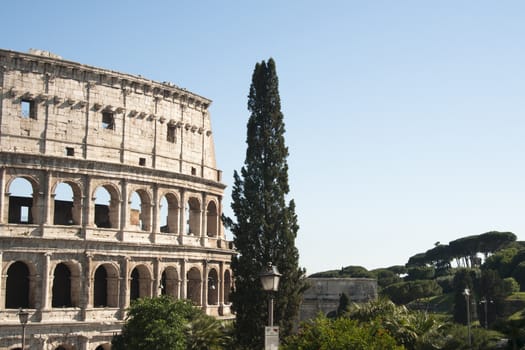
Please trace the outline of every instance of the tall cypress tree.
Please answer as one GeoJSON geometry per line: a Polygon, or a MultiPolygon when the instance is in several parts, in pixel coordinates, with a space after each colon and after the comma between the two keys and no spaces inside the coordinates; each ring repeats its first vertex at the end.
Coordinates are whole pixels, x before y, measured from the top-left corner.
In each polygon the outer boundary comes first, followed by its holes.
{"type": "Polygon", "coordinates": [[[303,292],[305,288],[304,270],[298,267],[299,254],[295,244],[298,227],[293,199],[286,204],[286,196],[289,192],[287,159],[288,153],[284,137],[285,129],[281,110],[275,62],[271,58],[266,62],[257,63],[253,73],[248,102],[248,109],[251,113],[247,126],[247,148],[245,162],[240,175],[235,170],[232,194],[232,208],[236,218],[236,222],[229,218],[225,218],[226,225],[231,229],[238,254],[232,261],[232,267],[235,279],[235,289],[231,294],[232,307],[236,314],[236,335],[240,345],[250,350],[263,348],[264,325],[267,325],[268,315],[267,303],[269,298],[269,293],[262,290],[259,276],[261,272],[270,262],[277,267],[281,275],[279,290],[275,294],[274,321],[280,328],[281,337],[290,334],[296,321],[303,292]]]}

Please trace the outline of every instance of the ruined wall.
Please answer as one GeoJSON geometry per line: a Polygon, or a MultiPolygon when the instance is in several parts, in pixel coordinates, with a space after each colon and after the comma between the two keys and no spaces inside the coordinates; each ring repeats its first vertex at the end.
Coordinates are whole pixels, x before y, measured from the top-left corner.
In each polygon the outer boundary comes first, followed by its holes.
{"type": "Polygon", "coordinates": [[[168,83],[158,83],[139,77],[110,71],[63,60],[53,55],[29,54],[0,50],[0,187],[3,191],[0,197],[0,350],[20,347],[20,327],[17,315],[18,308],[25,308],[30,314],[26,343],[33,349],[53,350],[61,346],[69,350],[108,350],[112,335],[119,331],[131,301],[136,298],[166,294],[178,298],[187,298],[210,315],[231,319],[229,295],[233,282],[230,264],[234,251],[231,243],[226,240],[221,220],[224,185],[220,181],[220,171],[216,168],[210,117],[208,112],[209,100],[168,83]],[[15,193],[20,185],[28,187],[25,193],[15,193]],[[62,198],[65,188],[72,198],[62,198]],[[108,202],[99,203],[105,195],[108,202]]]}
{"type": "Polygon", "coordinates": [[[377,299],[377,280],[368,278],[308,278],[308,282],[310,286],[305,292],[303,296],[303,301],[300,310],[300,321],[304,321],[316,317],[319,312],[326,315],[331,312],[336,311],[339,304],[339,300],[342,293],[346,294],[350,302],[361,303],[377,299]]]}

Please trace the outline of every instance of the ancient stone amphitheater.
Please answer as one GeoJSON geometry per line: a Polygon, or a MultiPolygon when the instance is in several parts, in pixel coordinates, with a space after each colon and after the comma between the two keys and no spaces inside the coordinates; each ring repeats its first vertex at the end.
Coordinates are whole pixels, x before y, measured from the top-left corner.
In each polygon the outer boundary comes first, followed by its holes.
{"type": "Polygon", "coordinates": [[[112,336],[120,331],[127,307],[132,299],[166,294],[191,300],[213,316],[231,318],[228,293],[232,284],[230,261],[234,252],[230,242],[226,241],[220,218],[224,186],[216,163],[209,111],[210,100],[169,83],[159,83],[140,77],[97,68],[65,60],[48,52],[31,50],[29,54],[0,49],[0,185],[4,192],[0,200],[0,349],[20,349],[22,345],[22,328],[18,315],[20,307],[29,313],[25,339],[26,349],[93,350],[109,349],[112,336]]]}

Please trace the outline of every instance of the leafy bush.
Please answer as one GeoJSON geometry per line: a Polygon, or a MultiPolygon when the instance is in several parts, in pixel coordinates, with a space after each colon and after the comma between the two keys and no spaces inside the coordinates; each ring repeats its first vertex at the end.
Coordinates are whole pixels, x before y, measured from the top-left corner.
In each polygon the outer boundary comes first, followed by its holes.
{"type": "Polygon", "coordinates": [[[508,277],[503,280],[504,290],[505,295],[509,295],[520,291],[520,286],[516,280],[512,277],[508,277]]]}
{"type": "Polygon", "coordinates": [[[188,300],[174,300],[169,296],[155,298],[144,298],[133,301],[130,308],[121,334],[114,337],[112,341],[112,349],[119,350],[132,349],[136,350],[157,349],[184,350],[199,350],[203,349],[216,350],[222,349],[228,345],[230,338],[224,331],[220,322],[214,318],[205,314],[202,310],[193,306],[188,300]]]}
{"type": "Polygon", "coordinates": [[[453,275],[449,275],[447,276],[443,276],[436,278],[436,281],[442,289],[442,292],[446,294],[446,293],[450,293],[454,291],[453,281],[454,277],[453,275]]]}
{"type": "Polygon", "coordinates": [[[401,350],[405,348],[397,345],[395,340],[385,329],[378,325],[358,323],[358,321],[343,317],[331,320],[320,314],[318,317],[302,324],[297,335],[294,335],[285,340],[285,344],[280,347],[283,350],[345,350],[349,349],[358,350],[401,350]]]}
{"type": "Polygon", "coordinates": [[[512,277],[517,281],[520,286],[520,291],[525,291],[525,261],[522,261],[515,267],[512,273],[512,277]]]}
{"type": "Polygon", "coordinates": [[[442,289],[435,280],[420,280],[414,281],[402,282],[390,285],[383,289],[382,293],[390,298],[395,304],[405,304],[416,299],[440,295],[442,294],[442,289]]]}
{"type": "Polygon", "coordinates": [[[410,281],[421,280],[429,280],[434,278],[435,274],[435,268],[432,266],[419,266],[415,267],[409,267],[408,270],[408,276],[405,278],[410,281]]]}

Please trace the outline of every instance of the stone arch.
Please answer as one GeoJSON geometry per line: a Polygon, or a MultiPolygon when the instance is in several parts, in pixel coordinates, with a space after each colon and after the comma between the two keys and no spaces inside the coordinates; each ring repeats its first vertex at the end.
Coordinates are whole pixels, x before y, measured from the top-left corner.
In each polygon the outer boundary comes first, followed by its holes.
{"type": "Polygon", "coordinates": [[[151,212],[152,208],[151,201],[151,197],[147,191],[143,189],[138,189],[130,192],[129,209],[130,207],[129,219],[129,223],[131,227],[136,227],[141,230],[146,231],[151,231],[151,212]]]}
{"type": "Polygon", "coordinates": [[[103,343],[105,344],[101,344],[96,347],[95,350],[111,350],[111,344],[109,343],[103,343]]]}
{"type": "Polygon", "coordinates": [[[130,301],[140,298],[151,297],[152,282],[151,275],[150,271],[146,265],[138,265],[131,271],[130,278],[130,301]]]}
{"type": "Polygon", "coordinates": [[[179,284],[180,282],[177,270],[174,266],[168,266],[163,270],[161,278],[161,284],[160,286],[162,295],[168,295],[178,299],[179,296],[179,284]]]}
{"type": "Polygon", "coordinates": [[[80,292],[81,288],[80,267],[78,263],[70,261],[66,262],[61,262],[56,265],[53,271],[52,300],[52,307],[78,307],[80,304],[80,292]]]}
{"type": "Polygon", "coordinates": [[[107,183],[99,186],[93,191],[94,213],[94,223],[97,227],[104,228],[119,228],[119,215],[121,198],[120,197],[119,191],[113,184],[107,183]]]}
{"type": "Polygon", "coordinates": [[[35,308],[35,291],[37,287],[36,284],[36,270],[34,265],[30,263],[29,264],[23,261],[14,261],[8,266],[5,274],[7,275],[5,289],[5,309],[31,308],[35,308]]]}
{"type": "Polygon", "coordinates": [[[174,193],[168,192],[161,197],[160,202],[160,208],[159,212],[160,216],[160,231],[166,233],[170,233],[179,234],[179,209],[180,209],[178,197],[174,193]]]}
{"type": "Polygon", "coordinates": [[[202,305],[201,298],[202,292],[201,294],[202,286],[202,276],[200,271],[197,267],[193,267],[187,271],[187,299],[191,300],[195,305],[202,305]]]}
{"type": "Polygon", "coordinates": [[[209,270],[207,278],[208,285],[207,296],[207,305],[218,305],[219,301],[219,285],[218,274],[216,269],[213,268],[209,270]]]}
{"type": "Polygon", "coordinates": [[[51,208],[50,212],[53,212],[53,225],[81,225],[82,199],[82,189],[78,184],[72,181],[67,180],[65,181],[57,181],[52,191],[52,197],[53,199],[50,204],[51,208]]]}
{"type": "Polygon", "coordinates": [[[230,293],[232,289],[233,285],[232,282],[232,278],[230,270],[226,270],[224,273],[224,302],[225,304],[229,304],[230,302],[230,293]]]}
{"type": "Polygon", "coordinates": [[[62,344],[58,345],[58,346],[53,349],[55,350],[75,350],[75,347],[71,345],[67,344],[62,344]]]}
{"type": "Polygon", "coordinates": [[[213,200],[208,203],[206,212],[207,218],[206,224],[207,222],[206,232],[209,237],[217,237],[218,235],[219,219],[218,211],[216,203],[213,200]]]}
{"type": "Polygon", "coordinates": [[[119,287],[118,283],[119,279],[118,270],[115,266],[109,263],[103,263],[96,268],[93,277],[93,305],[95,308],[102,307],[118,307],[118,301],[119,287]]]}
{"type": "Polygon", "coordinates": [[[8,207],[8,223],[23,224],[32,224],[39,223],[38,210],[38,200],[39,184],[37,180],[30,176],[15,176],[8,181],[6,195],[7,193],[8,207]]]}
{"type": "Polygon", "coordinates": [[[200,202],[198,198],[194,197],[190,197],[186,203],[186,208],[185,206],[187,222],[186,229],[186,234],[192,234],[200,237],[201,212],[200,202]]]}

